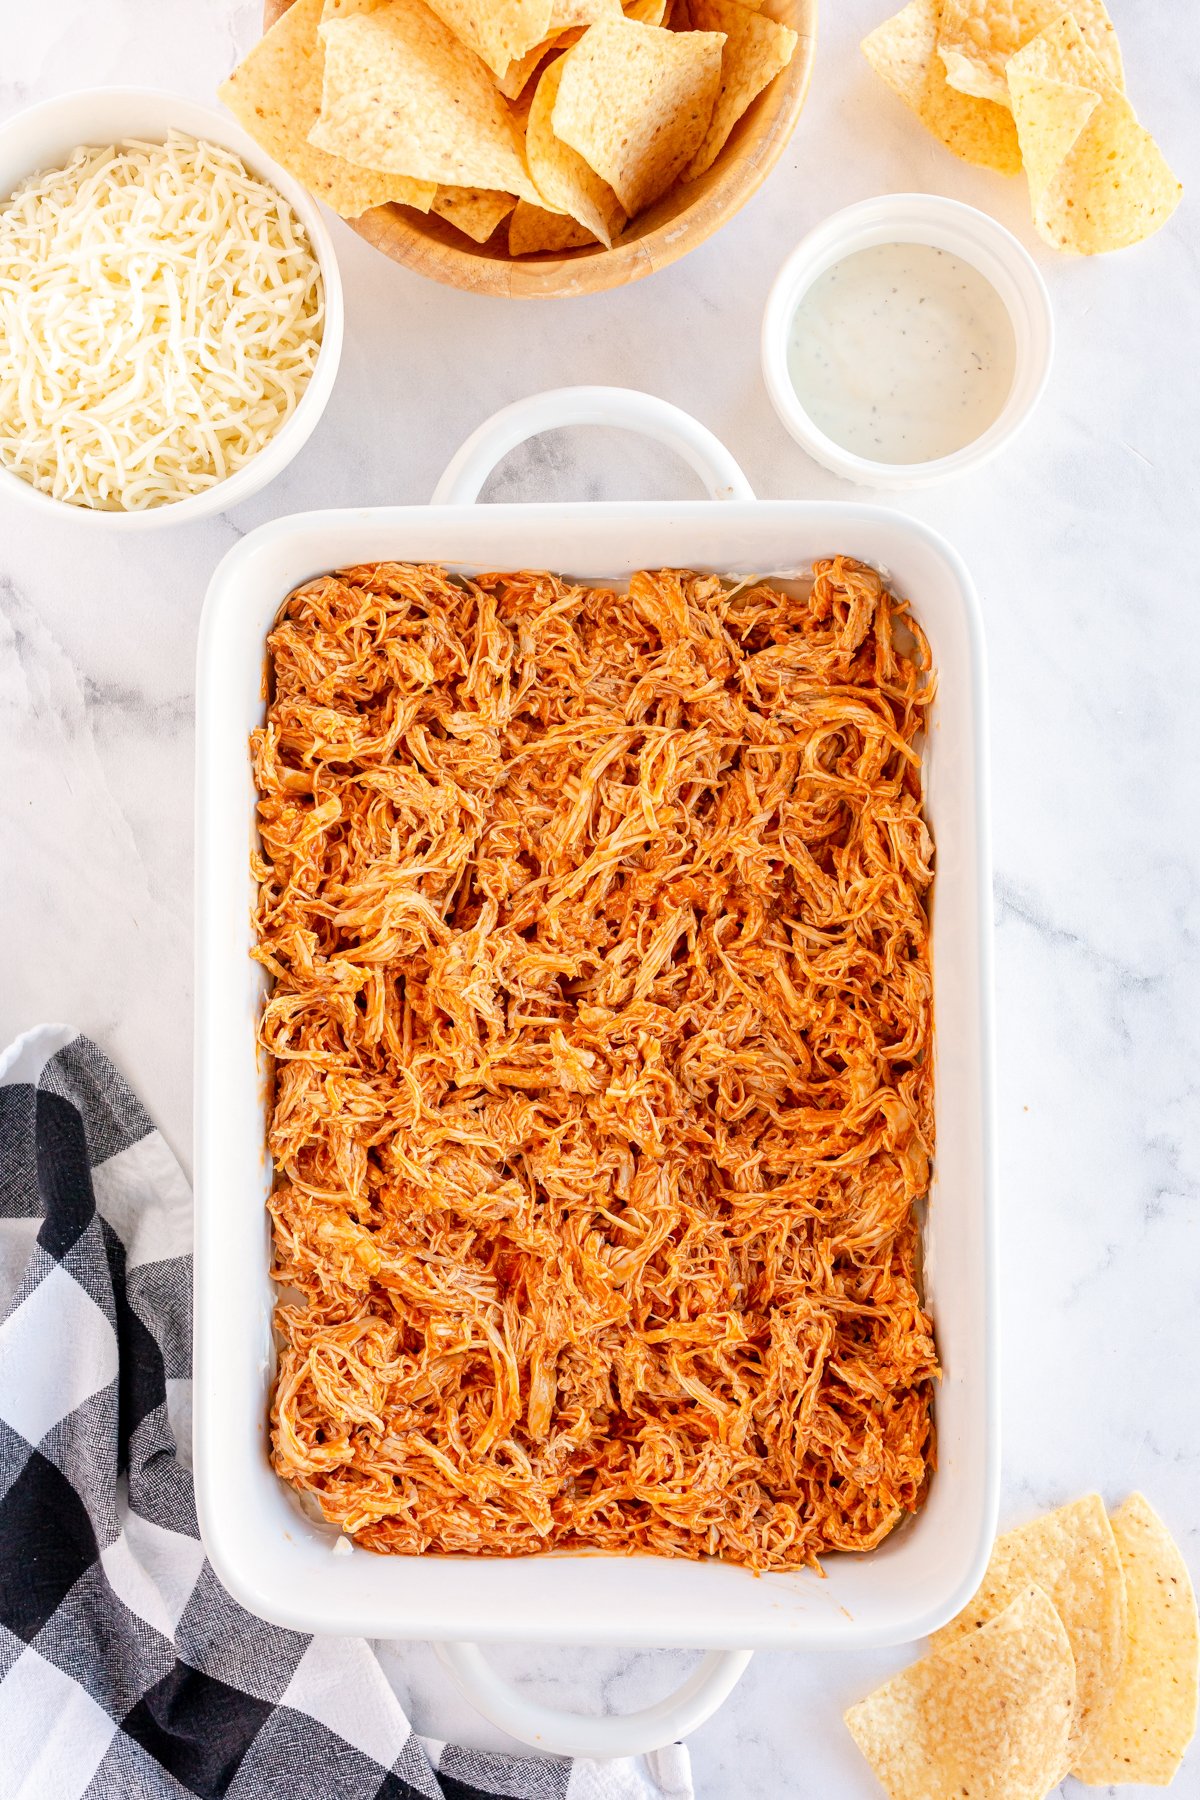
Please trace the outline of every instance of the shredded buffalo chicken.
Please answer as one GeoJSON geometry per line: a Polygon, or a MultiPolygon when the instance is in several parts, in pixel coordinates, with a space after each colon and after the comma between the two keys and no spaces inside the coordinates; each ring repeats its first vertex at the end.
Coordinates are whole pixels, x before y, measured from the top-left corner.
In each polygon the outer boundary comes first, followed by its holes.
{"type": "Polygon", "coordinates": [[[625,591],[580,586],[543,572],[457,578],[434,566],[368,565],[311,581],[288,597],[270,637],[270,709],[253,742],[260,822],[256,955],[273,979],[260,1031],[275,1070],[270,1132],[280,1360],[272,1414],[274,1467],[358,1543],[378,1551],[522,1554],[555,1548],[713,1556],[768,1571],[875,1546],[921,1498],[933,1455],[930,1402],[936,1348],[918,1288],[916,1203],[926,1194],[932,1145],[931,991],[926,908],[933,848],[922,814],[918,739],[933,684],[926,643],[912,619],[869,567],[834,557],[801,590],[666,570],[636,574],[625,591]]]}

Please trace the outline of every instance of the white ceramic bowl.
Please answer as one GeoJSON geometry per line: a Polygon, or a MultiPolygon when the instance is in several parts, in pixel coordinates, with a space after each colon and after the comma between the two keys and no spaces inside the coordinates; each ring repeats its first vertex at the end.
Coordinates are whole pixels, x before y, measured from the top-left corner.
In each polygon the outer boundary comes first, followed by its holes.
{"type": "Polygon", "coordinates": [[[769,295],[762,328],[762,368],[771,402],[788,432],[818,463],[853,482],[881,489],[898,490],[930,484],[980,466],[1011,440],[1032,413],[1046,386],[1053,355],[1053,319],[1047,289],[1035,264],[1013,235],[989,216],[961,202],[929,194],[893,194],[867,200],[832,215],[808,235],[784,262],[769,295]],[[1013,382],[1001,413],[977,439],[951,454],[934,460],[902,464],[876,461],[848,451],[819,429],[805,410],[792,383],[787,364],[788,341],[795,312],[804,294],[827,269],[855,252],[890,243],[921,243],[952,253],[976,268],[999,294],[1012,320],[1016,352],[1013,382]]]}
{"type": "Polygon", "coordinates": [[[342,346],[344,314],[341,282],[332,240],[316,203],[298,183],[273,163],[232,120],[210,108],[162,91],[130,88],[93,89],[61,96],[23,112],[0,126],[0,205],[34,172],[59,166],[76,146],[106,144],[132,138],[163,142],[171,128],[235,151],[253,173],[276,187],[291,204],[304,225],[320,265],[324,285],[325,315],[321,345],[313,375],[292,416],[252,460],[210,489],[163,506],[128,512],[99,510],[57,500],[6,469],[0,467],[0,494],[25,502],[46,516],[73,517],[104,530],[143,530],[188,522],[228,509],[252,495],[281,472],[307,441],[326,405],[336,376],[342,346]]]}

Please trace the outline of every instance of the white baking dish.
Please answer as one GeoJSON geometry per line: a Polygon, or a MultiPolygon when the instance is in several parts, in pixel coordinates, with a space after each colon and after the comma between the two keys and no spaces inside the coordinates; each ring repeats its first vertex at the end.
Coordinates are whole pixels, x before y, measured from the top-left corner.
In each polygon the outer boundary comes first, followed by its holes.
{"type": "Polygon", "coordinates": [[[606,388],[538,396],[490,420],[457,455],[430,506],[313,512],[272,522],[248,535],[224,558],[210,585],[200,632],[197,705],[196,1478],[203,1541],[225,1586],[252,1611],[296,1630],[455,1642],[454,1669],[485,1712],[543,1747],[613,1754],[662,1742],[698,1722],[734,1682],[753,1646],[830,1650],[905,1642],[933,1631],[970,1597],[984,1570],[995,1524],[998,1458],[993,1233],[991,930],[983,647],[978,604],[963,563],[937,535],[896,513],[861,503],[755,502],[737,464],[701,426],[658,400],[606,388]],[[927,805],[937,844],[933,945],[937,1042],[937,1161],[926,1234],[925,1271],[945,1373],[937,1394],[938,1468],[923,1510],[870,1555],[828,1557],[824,1580],[809,1571],[756,1577],[739,1567],[657,1558],[568,1554],[515,1560],[332,1553],[337,1533],[309,1520],[268,1466],[267,1435],[272,1349],[263,1078],[254,1040],[263,980],[250,959],[254,798],[246,739],[263,715],[263,642],[279,604],[295,584],[340,565],[378,559],[439,561],[457,569],[545,567],[587,579],[620,578],[640,567],[670,565],[738,573],[795,571],[839,550],[878,565],[910,600],[931,640],[940,676],[926,756],[927,805]],[[549,427],[579,421],[627,425],[667,442],[704,474],[713,500],[691,504],[471,505],[490,467],[519,441],[549,427]],[[715,1652],[677,1700],[631,1721],[575,1720],[568,1727],[502,1689],[466,1640],[703,1647],[715,1652]]]}

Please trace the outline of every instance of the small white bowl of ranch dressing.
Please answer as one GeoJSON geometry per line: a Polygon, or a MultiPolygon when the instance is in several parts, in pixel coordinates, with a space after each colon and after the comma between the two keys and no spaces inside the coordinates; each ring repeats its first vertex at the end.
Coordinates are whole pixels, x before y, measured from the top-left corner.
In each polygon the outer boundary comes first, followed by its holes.
{"type": "Polygon", "coordinates": [[[982,465],[1015,435],[1042,396],[1053,356],[1053,320],[1045,284],[1030,256],[1004,226],[970,206],[937,195],[884,195],[845,209],[815,228],[787,258],[769,295],[762,330],[762,364],[769,396],[785,428],[817,462],[859,484],[894,490],[929,484],[982,465]]]}

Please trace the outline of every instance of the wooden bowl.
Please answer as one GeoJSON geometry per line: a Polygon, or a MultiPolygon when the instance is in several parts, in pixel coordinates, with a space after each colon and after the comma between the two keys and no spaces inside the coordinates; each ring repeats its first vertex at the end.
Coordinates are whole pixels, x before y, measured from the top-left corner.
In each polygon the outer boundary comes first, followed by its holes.
{"type": "MultiPolygon", "coordinates": [[[[815,52],[817,0],[767,0],[760,10],[797,31],[799,39],[792,61],[753,102],[710,169],[693,182],[678,185],[633,221],[611,250],[598,245],[560,254],[510,258],[503,225],[486,245],[476,245],[441,218],[395,204],[376,208],[348,224],[390,258],[438,281],[471,291],[510,298],[535,297],[555,298],[596,293],[637,280],[669,265],[703,243],[753,196],[782,153],[796,125],[807,94],[815,52]]],[[[292,0],[264,0],[264,29],[270,29],[292,0]]]]}

